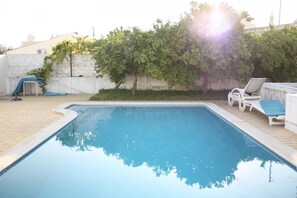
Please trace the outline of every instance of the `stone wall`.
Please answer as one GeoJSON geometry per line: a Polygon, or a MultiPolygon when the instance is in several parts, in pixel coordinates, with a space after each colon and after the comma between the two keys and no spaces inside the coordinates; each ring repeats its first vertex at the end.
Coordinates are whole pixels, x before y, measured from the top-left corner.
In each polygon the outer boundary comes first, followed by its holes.
{"type": "MultiPolygon", "coordinates": [[[[91,55],[74,55],[72,61],[72,76],[75,77],[95,77],[96,75],[96,73],[94,69],[95,65],[95,60],[93,60],[91,55]]],[[[53,67],[52,77],[70,77],[70,62],[69,58],[67,58],[60,64],[55,64],[53,67]]]]}
{"type": "Polygon", "coordinates": [[[17,85],[20,79],[26,76],[26,73],[34,69],[39,68],[43,65],[43,61],[45,56],[44,54],[37,54],[27,55],[23,54],[19,55],[13,54],[6,54],[5,57],[5,61],[2,63],[6,69],[5,86],[5,90],[4,94],[10,94],[13,92],[17,85]]]}
{"type": "Polygon", "coordinates": [[[286,104],[286,98],[287,94],[297,94],[297,83],[264,83],[264,84],[261,91],[261,96],[263,99],[272,100],[277,100],[281,101],[285,106],[286,104]]]}
{"type": "Polygon", "coordinates": [[[3,95],[7,94],[6,93],[6,74],[7,76],[6,71],[6,59],[5,55],[0,55],[0,96],[3,95]]]}
{"type": "Polygon", "coordinates": [[[19,55],[13,54],[8,54],[7,53],[6,58],[7,76],[10,78],[17,78],[24,77],[26,73],[34,69],[39,68],[43,65],[43,61],[45,56],[44,54],[37,54],[27,55],[23,54],[19,55]]]}
{"type": "Polygon", "coordinates": [[[286,116],[285,120],[286,120],[285,124],[285,128],[294,132],[295,133],[297,133],[297,118],[296,114],[297,110],[297,94],[288,94],[286,97],[286,116]]]}
{"type": "MultiPolygon", "coordinates": [[[[61,64],[55,64],[53,67],[53,71],[48,81],[47,89],[52,92],[81,93],[97,93],[101,89],[107,89],[114,88],[114,83],[112,83],[108,77],[96,78],[96,73],[94,69],[95,65],[95,62],[90,55],[74,55],[72,62],[72,77],[70,77],[70,62],[69,58],[65,59],[61,64]]],[[[5,89],[5,94],[9,94],[13,92],[19,81],[28,72],[42,66],[45,54],[23,55],[6,54],[4,63],[1,63],[7,70],[5,89]]],[[[138,76],[138,85],[137,89],[142,90],[150,89],[157,90],[164,90],[168,89],[167,83],[163,80],[159,80],[144,76],[138,76]]],[[[221,81],[213,79],[209,79],[209,84],[208,88],[214,90],[231,89],[238,86],[237,81],[232,79],[221,81]]],[[[134,78],[133,76],[127,76],[124,83],[120,87],[130,89],[132,86],[134,78]]],[[[201,88],[202,80],[197,81],[195,89],[201,88]]]]}

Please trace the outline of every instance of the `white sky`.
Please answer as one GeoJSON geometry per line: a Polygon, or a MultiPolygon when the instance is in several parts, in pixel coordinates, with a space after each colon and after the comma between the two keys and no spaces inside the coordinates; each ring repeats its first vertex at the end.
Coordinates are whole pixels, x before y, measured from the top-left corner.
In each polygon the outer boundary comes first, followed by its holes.
{"type": "MultiPolygon", "coordinates": [[[[120,26],[127,27],[137,26],[143,29],[150,29],[158,18],[163,20],[178,21],[181,15],[185,12],[189,12],[190,4],[191,0],[71,0],[0,0],[0,44],[9,47],[17,47],[21,45],[21,41],[25,41],[28,34],[33,34],[36,41],[46,40],[53,36],[66,34],[72,32],[77,32],[81,35],[88,35],[92,36],[92,27],[95,27],[95,33],[97,38],[120,26]]],[[[275,22],[278,25],[279,9],[280,0],[224,0],[227,3],[238,11],[245,10],[255,19],[253,23],[259,27],[268,25],[270,16],[273,11],[275,22]]],[[[294,22],[297,18],[297,0],[282,0],[281,19],[281,24],[290,23],[294,22]]],[[[197,2],[219,3],[223,0],[205,0],[197,2]]]]}

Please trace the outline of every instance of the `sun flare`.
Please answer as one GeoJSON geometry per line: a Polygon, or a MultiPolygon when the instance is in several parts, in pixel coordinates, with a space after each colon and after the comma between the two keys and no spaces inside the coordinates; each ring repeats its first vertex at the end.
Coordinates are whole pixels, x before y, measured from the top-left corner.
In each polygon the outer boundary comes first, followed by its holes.
{"type": "Polygon", "coordinates": [[[230,24],[228,21],[226,14],[222,11],[216,6],[214,10],[210,13],[209,24],[209,31],[211,35],[216,36],[217,36],[229,31],[231,29],[230,24]]]}
{"type": "Polygon", "coordinates": [[[195,32],[199,34],[201,36],[208,38],[216,38],[221,36],[224,34],[229,32],[232,28],[234,19],[225,11],[218,6],[214,6],[213,8],[204,12],[198,17],[194,20],[194,26],[193,24],[194,32],[195,32]]]}

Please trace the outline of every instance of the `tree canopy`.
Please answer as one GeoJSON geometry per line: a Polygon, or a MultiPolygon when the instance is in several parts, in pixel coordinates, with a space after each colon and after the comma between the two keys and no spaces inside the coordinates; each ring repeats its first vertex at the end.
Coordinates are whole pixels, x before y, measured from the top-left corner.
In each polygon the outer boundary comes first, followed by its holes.
{"type": "Polygon", "coordinates": [[[220,4],[218,7],[207,4],[200,4],[193,2],[191,5],[191,12],[182,17],[178,23],[164,22],[158,20],[154,25],[153,30],[143,31],[138,28],[126,29],[117,29],[109,34],[108,36],[97,41],[98,51],[93,55],[96,62],[96,70],[99,76],[108,75],[113,82],[115,82],[117,87],[122,83],[126,75],[130,74],[135,76],[132,91],[134,94],[137,86],[137,74],[142,74],[166,80],[170,87],[176,86],[188,89],[192,89],[196,85],[196,81],[202,76],[204,77],[204,83],[202,88],[206,93],[209,76],[220,78],[235,78],[241,80],[250,75],[253,69],[250,59],[251,55],[248,50],[241,21],[243,19],[252,20],[246,12],[238,13],[225,4],[220,4]]]}
{"type": "Polygon", "coordinates": [[[52,67],[54,63],[62,63],[62,62],[66,57],[66,60],[69,56],[71,59],[72,54],[89,54],[92,52],[93,48],[92,44],[92,40],[87,39],[87,37],[75,37],[74,41],[65,40],[59,43],[55,46],[52,49],[52,53],[48,55],[44,58],[44,62],[42,67],[40,68],[35,69],[29,72],[28,71],[28,75],[34,75],[37,77],[43,78],[46,81],[50,76],[51,70],[52,72],[52,67]]]}
{"type": "Polygon", "coordinates": [[[8,49],[4,46],[0,45],[0,54],[5,54],[5,53],[7,50],[8,49]]]}
{"type": "Polygon", "coordinates": [[[107,75],[117,88],[123,83],[128,75],[135,76],[131,89],[133,95],[136,91],[139,75],[165,80],[170,88],[189,89],[199,89],[206,93],[210,79],[236,79],[240,81],[244,81],[251,77],[265,77],[273,81],[297,81],[297,26],[289,27],[279,30],[271,26],[271,30],[258,34],[245,33],[242,22],[254,20],[247,12],[237,12],[231,7],[226,4],[212,5],[206,3],[200,4],[192,1],[190,12],[183,15],[178,22],[163,21],[157,20],[151,30],[144,31],[137,27],[127,28],[117,28],[104,37],[93,42],[84,37],[79,38],[75,41],[63,41],[53,48],[53,53],[45,58],[43,67],[29,73],[47,79],[54,63],[60,63],[66,58],[71,58],[73,54],[92,54],[95,61],[95,69],[98,78],[107,75]],[[197,86],[197,80],[203,80],[202,86],[197,86]]]}
{"type": "Polygon", "coordinates": [[[264,32],[258,35],[254,35],[250,51],[252,52],[252,61],[256,66],[253,73],[255,77],[260,75],[265,76],[270,79],[274,82],[297,82],[297,27],[293,26],[289,27],[286,27],[283,29],[275,29],[273,28],[269,31],[264,32]]]}
{"type": "Polygon", "coordinates": [[[252,20],[246,12],[240,14],[227,5],[223,3],[217,6],[206,4],[200,4],[193,2],[192,3],[191,13],[187,16],[190,21],[190,29],[192,33],[192,36],[196,38],[201,52],[202,59],[202,63],[200,66],[204,78],[203,89],[204,93],[206,92],[208,83],[208,77],[210,76],[218,79],[227,78],[234,78],[240,80],[244,79],[251,74],[253,68],[249,60],[251,55],[248,50],[245,40],[244,30],[240,20],[252,20]]]}

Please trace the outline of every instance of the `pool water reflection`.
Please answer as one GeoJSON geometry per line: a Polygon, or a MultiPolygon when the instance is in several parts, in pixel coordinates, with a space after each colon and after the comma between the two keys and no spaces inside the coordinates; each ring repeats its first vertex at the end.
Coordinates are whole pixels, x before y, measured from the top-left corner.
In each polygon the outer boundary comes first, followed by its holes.
{"type": "Polygon", "coordinates": [[[9,197],[17,197],[21,195],[29,195],[33,197],[156,197],[276,197],[296,197],[297,173],[246,135],[238,131],[206,108],[202,107],[110,107],[84,106],[74,106],[70,108],[79,113],[79,117],[62,130],[53,138],[13,168],[0,177],[0,193],[9,197]]]}

